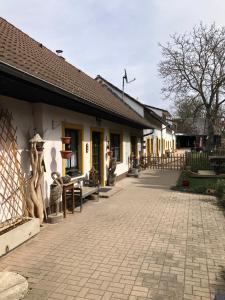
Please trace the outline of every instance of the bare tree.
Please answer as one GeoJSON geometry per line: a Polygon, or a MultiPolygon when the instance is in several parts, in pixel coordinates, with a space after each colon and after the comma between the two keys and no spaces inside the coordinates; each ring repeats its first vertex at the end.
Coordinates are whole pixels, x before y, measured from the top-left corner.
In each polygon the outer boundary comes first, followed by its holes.
{"type": "Polygon", "coordinates": [[[186,33],[182,35],[176,35],[171,36],[171,40],[166,46],[160,45],[162,52],[162,60],[159,66],[159,72],[164,81],[164,87],[162,90],[165,95],[178,101],[185,98],[194,99],[198,98],[205,109],[207,124],[208,138],[207,147],[210,151],[213,147],[213,139],[216,125],[218,122],[218,115],[225,100],[225,27],[217,28],[214,23],[209,27],[202,24],[194,28],[190,33],[186,33]]]}
{"type": "Polygon", "coordinates": [[[185,98],[185,99],[174,101],[173,112],[173,118],[177,125],[177,131],[182,133],[191,134],[203,134],[204,128],[203,129],[201,125],[199,128],[199,124],[203,124],[203,128],[204,127],[205,121],[205,111],[201,101],[198,98],[194,99],[190,98],[185,98]]]}

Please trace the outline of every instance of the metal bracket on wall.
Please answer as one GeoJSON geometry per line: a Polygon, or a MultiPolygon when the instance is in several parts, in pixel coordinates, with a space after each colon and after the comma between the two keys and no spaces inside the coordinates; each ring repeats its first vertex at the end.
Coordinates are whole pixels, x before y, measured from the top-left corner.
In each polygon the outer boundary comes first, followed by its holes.
{"type": "Polygon", "coordinates": [[[53,130],[60,126],[61,122],[52,120],[52,128],[53,130]]]}

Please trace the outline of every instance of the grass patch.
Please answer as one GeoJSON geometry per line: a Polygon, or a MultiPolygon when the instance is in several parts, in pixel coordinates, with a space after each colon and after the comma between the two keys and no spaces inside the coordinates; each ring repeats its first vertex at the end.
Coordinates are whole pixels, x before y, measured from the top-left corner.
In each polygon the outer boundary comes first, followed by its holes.
{"type": "Polygon", "coordinates": [[[218,178],[196,178],[188,176],[187,175],[185,171],[183,172],[182,172],[179,178],[175,187],[172,188],[179,191],[183,191],[190,192],[200,194],[207,194],[207,190],[210,189],[216,189],[216,186],[218,178]],[[188,188],[184,188],[182,184],[183,180],[188,180],[189,182],[189,186],[188,188]]]}

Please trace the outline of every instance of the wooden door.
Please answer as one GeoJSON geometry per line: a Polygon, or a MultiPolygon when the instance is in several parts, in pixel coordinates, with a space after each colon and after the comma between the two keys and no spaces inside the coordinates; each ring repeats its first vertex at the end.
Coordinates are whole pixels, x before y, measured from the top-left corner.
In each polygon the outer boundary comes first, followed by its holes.
{"type": "Polygon", "coordinates": [[[138,152],[137,149],[137,137],[135,136],[131,136],[131,152],[132,156],[137,157],[138,152]]]}
{"type": "Polygon", "coordinates": [[[102,161],[101,152],[101,133],[99,132],[93,131],[92,134],[92,166],[97,170],[99,177],[100,183],[101,181],[101,165],[102,161]]]}

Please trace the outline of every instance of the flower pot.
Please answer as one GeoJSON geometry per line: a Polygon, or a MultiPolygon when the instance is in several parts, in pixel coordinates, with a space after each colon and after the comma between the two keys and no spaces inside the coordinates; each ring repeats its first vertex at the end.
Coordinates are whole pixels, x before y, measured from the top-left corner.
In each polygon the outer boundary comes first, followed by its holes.
{"type": "Polygon", "coordinates": [[[72,155],[72,151],[68,150],[64,150],[60,151],[61,153],[61,157],[64,159],[69,159],[72,155]]]}
{"type": "Polygon", "coordinates": [[[70,144],[71,142],[71,137],[61,137],[62,143],[65,144],[70,144]]]}
{"type": "Polygon", "coordinates": [[[184,180],[182,181],[182,185],[184,188],[188,188],[190,184],[189,180],[184,180]]]}

